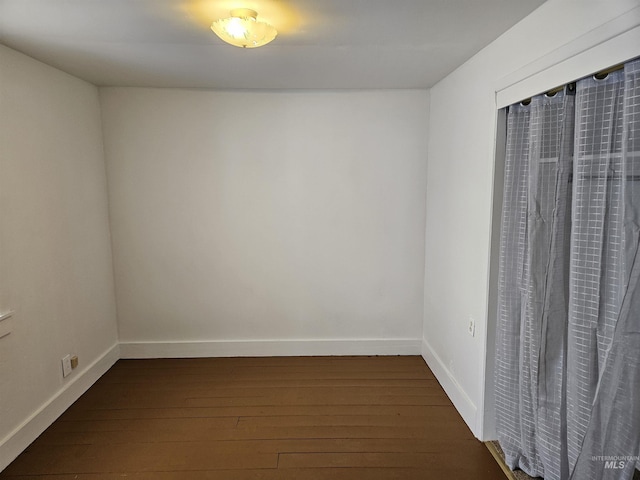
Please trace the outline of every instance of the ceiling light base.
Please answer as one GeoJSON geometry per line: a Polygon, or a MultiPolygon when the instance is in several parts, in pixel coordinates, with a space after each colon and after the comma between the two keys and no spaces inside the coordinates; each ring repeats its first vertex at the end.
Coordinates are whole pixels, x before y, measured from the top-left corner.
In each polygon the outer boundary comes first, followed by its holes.
{"type": "Polygon", "coordinates": [[[257,12],[254,10],[246,8],[237,8],[239,9],[234,9],[230,11],[230,16],[232,17],[243,18],[243,19],[250,18],[257,19],[257,12]]]}

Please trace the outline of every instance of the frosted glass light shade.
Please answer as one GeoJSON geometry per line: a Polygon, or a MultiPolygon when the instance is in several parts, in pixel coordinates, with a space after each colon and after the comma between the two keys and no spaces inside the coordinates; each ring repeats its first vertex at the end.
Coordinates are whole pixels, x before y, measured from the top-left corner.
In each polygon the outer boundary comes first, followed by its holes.
{"type": "Polygon", "coordinates": [[[214,33],[224,41],[235,46],[245,48],[255,48],[265,45],[273,40],[277,35],[277,30],[272,26],[265,22],[257,21],[257,12],[250,9],[235,9],[230,12],[231,17],[214,21],[211,26],[214,33]]]}

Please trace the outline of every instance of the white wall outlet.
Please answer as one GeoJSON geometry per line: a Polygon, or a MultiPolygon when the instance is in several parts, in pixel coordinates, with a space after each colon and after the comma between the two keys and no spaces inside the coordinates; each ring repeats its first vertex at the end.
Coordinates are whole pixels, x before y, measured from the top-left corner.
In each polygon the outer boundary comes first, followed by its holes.
{"type": "Polygon", "coordinates": [[[469,317],[468,322],[467,330],[470,336],[473,337],[475,336],[475,321],[473,317],[469,317]]]}
{"type": "Polygon", "coordinates": [[[7,336],[11,333],[13,325],[12,324],[12,317],[14,313],[13,311],[10,311],[0,314],[0,338],[7,336]]]}
{"type": "Polygon", "coordinates": [[[62,358],[62,363],[63,377],[66,377],[71,374],[72,370],[71,361],[71,355],[66,355],[66,356],[62,358]]]}

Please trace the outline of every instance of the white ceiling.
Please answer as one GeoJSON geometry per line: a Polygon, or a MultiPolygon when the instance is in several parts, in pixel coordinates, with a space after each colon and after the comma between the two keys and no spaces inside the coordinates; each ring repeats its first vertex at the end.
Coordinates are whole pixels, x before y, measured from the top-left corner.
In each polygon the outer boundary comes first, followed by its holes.
{"type": "Polygon", "coordinates": [[[100,86],[139,86],[244,89],[406,88],[423,88],[431,86],[540,5],[544,0],[117,0],[0,0],[0,42],[33,57],[100,86]],[[212,20],[228,16],[228,10],[247,6],[258,11],[260,18],[272,24],[281,32],[273,43],[259,49],[242,49],[225,44],[209,29],[212,20]]]}

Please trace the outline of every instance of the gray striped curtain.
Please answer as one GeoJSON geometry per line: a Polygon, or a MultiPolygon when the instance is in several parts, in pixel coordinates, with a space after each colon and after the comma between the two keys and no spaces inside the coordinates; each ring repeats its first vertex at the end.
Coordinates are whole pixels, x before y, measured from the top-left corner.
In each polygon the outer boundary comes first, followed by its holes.
{"type": "Polygon", "coordinates": [[[510,105],[507,116],[507,145],[500,254],[498,326],[496,348],[496,413],[498,437],[509,466],[549,480],[632,479],[640,444],[640,259],[638,252],[640,225],[640,59],[602,79],[586,78],[552,96],[538,95],[527,105],[510,105]]]}

